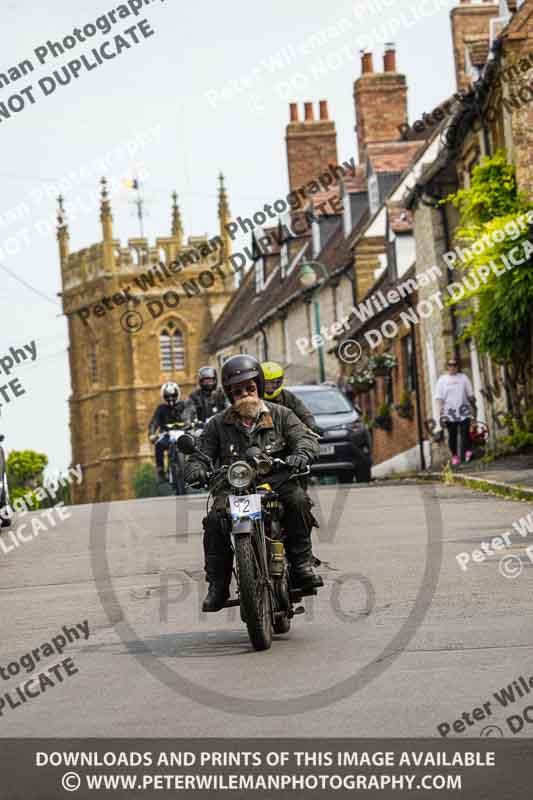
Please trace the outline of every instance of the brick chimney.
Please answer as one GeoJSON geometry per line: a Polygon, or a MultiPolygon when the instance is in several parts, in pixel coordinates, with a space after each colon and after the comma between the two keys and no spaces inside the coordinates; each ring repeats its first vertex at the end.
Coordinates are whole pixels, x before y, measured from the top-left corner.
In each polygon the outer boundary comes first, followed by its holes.
{"type": "Polygon", "coordinates": [[[383,62],[383,72],[374,72],[372,53],[362,53],[361,66],[361,77],[354,82],[354,94],[359,163],[363,164],[365,160],[366,145],[370,143],[400,140],[399,127],[407,122],[407,87],[405,75],[396,72],[396,52],[393,44],[386,44],[383,62]]]}
{"type": "Polygon", "coordinates": [[[313,104],[309,102],[304,103],[304,119],[300,121],[298,113],[298,107],[296,103],[290,103],[290,121],[286,129],[286,141],[290,191],[300,188],[328,170],[329,165],[338,163],[336,132],[334,121],[329,119],[327,101],[323,100],[319,104],[319,118],[315,119],[313,104]]]}
{"type": "MultiPolygon", "coordinates": [[[[467,91],[471,86],[471,79],[465,72],[465,49],[475,42],[486,41],[488,46],[490,35],[490,19],[500,16],[499,3],[494,0],[483,0],[476,2],[469,0],[460,0],[460,4],[451,10],[451,20],[456,80],[458,90],[467,91]]],[[[508,5],[512,11],[513,2],[508,5]]]]}

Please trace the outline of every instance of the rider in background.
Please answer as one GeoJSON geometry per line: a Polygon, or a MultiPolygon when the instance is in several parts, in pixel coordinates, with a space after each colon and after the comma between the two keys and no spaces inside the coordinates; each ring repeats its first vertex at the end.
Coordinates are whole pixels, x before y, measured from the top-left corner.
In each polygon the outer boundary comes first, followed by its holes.
{"type": "Polygon", "coordinates": [[[321,429],[317,424],[313,415],[301,400],[294,394],[284,387],[284,371],[282,366],[276,362],[270,361],[261,363],[262,370],[265,377],[265,386],[264,397],[268,402],[284,406],[292,410],[301,421],[317,434],[321,434],[321,429]]]}
{"type": "Polygon", "coordinates": [[[212,416],[225,408],[227,404],[223,390],[217,387],[217,372],[215,368],[210,366],[202,366],[198,373],[198,387],[189,397],[189,401],[193,404],[197,419],[202,422],[206,422],[212,416]]]}
{"type": "Polygon", "coordinates": [[[149,424],[148,431],[150,440],[155,444],[155,458],[158,477],[161,482],[166,480],[164,461],[164,454],[169,446],[168,425],[178,422],[189,422],[194,414],[190,404],[180,400],[180,390],[178,384],[174,382],[165,382],[161,388],[161,397],[163,401],[156,409],[149,424]],[[166,433],[160,438],[159,433],[166,433]]]}

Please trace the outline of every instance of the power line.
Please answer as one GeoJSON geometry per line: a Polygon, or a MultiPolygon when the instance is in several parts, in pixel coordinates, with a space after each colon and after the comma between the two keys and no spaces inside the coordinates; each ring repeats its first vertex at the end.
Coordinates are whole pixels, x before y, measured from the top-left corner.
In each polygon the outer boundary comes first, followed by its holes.
{"type": "Polygon", "coordinates": [[[48,295],[46,295],[38,289],[22,279],[15,273],[4,265],[0,263],[0,268],[7,272],[10,276],[23,285],[28,289],[36,294],[42,298],[55,305],[56,307],[61,305],[56,300],[52,300],[48,295]]]}

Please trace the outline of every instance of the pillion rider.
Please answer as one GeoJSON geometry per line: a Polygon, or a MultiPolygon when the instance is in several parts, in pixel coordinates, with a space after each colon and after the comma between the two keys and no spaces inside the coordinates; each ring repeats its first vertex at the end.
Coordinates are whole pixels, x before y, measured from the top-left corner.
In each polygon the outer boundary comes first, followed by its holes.
{"type": "MultiPolygon", "coordinates": [[[[319,455],[319,449],[316,437],[300,421],[290,409],[264,402],[264,376],[259,362],[251,356],[243,354],[227,359],[222,368],[221,381],[231,406],[214,416],[206,426],[199,441],[199,449],[212,460],[216,466],[245,458],[248,448],[255,446],[263,450],[269,445],[274,447],[276,457],[282,458],[296,471],[301,471],[319,455]]],[[[322,586],[322,580],[312,569],[311,530],[316,521],[311,511],[312,501],[296,479],[281,483],[274,472],[267,480],[278,493],[284,508],[282,523],[286,532],[285,547],[294,585],[305,589],[322,586]]],[[[233,555],[229,540],[225,502],[229,488],[218,491],[213,506],[203,521],[205,568],[209,589],[203,604],[203,611],[219,611],[229,596],[232,571],[233,555]]],[[[187,482],[206,482],[206,466],[194,453],[187,462],[185,473],[187,482]]]]}
{"type": "Polygon", "coordinates": [[[164,453],[169,448],[169,437],[167,432],[167,426],[177,422],[189,422],[193,416],[192,405],[180,400],[180,390],[177,383],[170,381],[163,384],[161,388],[161,397],[163,401],[155,410],[148,427],[149,438],[155,445],[155,459],[159,481],[165,481],[164,453]],[[167,433],[167,434],[159,438],[159,433],[167,433]]]}

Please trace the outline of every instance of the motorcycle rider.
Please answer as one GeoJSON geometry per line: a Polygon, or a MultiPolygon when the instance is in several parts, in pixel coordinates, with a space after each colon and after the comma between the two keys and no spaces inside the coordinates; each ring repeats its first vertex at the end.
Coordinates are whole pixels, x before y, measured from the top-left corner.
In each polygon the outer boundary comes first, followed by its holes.
{"type": "Polygon", "coordinates": [[[166,426],[173,423],[186,421],[190,421],[192,417],[192,408],[185,402],[180,400],[180,390],[177,383],[170,381],[164,383],[161,387],[161,397],[163,401],[156,409],[149,424],[148,430],[150,441],[155,444],[155,460],[159,480],[163,482],[166,480],[164,461],[164,453],[169,447],[170,442],[166,426]],[[159,439],[159,432],[163,432],[166,434],[159,439]]]}
{"type": "MultiPolygon", "coordinates": [[[[216,466],[245,458],[247,449],[253,445],[263,450],[269,445],[273,456],[285,459],[292,470],[301,471],[318,456],[319,450],[316,437],[301,422],[289,408],[264,402],[264,376],[259,362],[248,354],[230,357],[223,365],[221,377],[223,388],[232,406],[214,416],[206,426],[199,441],[199,449],[212,460],[216,466]]],[[[276,473],[268,475],[268,481],[279,496],[284,508],[283,525],[286,531],[285,547],[294,586],[304,589],[323,586],[322,580],[311,567],[311,528],[317,524],[311,511],[312,501],[297,480],[280,482],[288,476],[286,472],[276,481],[276,473]]],[[[203,521],[205,568],[209,589],[202,607],[204,611],[219,611],[229,596],[232,571],[233,555],[229,539],[225,501],[230,492],[229,487],[218,492],[213,506],[203,521]]],[[[185,474],[187,483],[206,482],[206,465],[193,453],[186,464],[185,474]]]]}
{"type": "Polygon", "coordinates": [[[209,418],[226,407],[226,402],[223,390],[217,387],[218,380],[216,368],[209,366],[202,366],[198,372],[198,387],[189,397],[189,401],[193,403],[197,419],[202,422],[206,422],[209,418]]]}
{"type": "Polygon", "coordinates": [[[269,402],[284,406],[291,409],[301,421],[317,434],[321,434],[321,430],[317,424],[313,415],[301,400],[293,393],[284,387],[284,368],[277,362],[270,361],[261,363],[262,370],[265,377],[265,388],[264,397],[269,402]]]}

